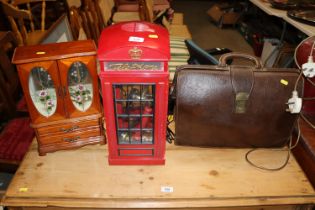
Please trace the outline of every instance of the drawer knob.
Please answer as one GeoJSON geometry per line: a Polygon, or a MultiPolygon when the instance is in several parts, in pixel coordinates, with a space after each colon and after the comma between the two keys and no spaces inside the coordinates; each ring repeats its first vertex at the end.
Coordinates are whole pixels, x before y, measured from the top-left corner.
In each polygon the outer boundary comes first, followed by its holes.
{"type": "Polygon", "coordinates": [[[79,139],[81,138],[78,136],[71,138],[64,138],[62,139],[66,142],[70,142],[69,143],[75,142],[79,139]]]}
{"type": "Polygon", "coordinates": [[[79,128],[79,126],[74,126],[72,127],[67,129],[63,128],[62,128],[59,130],[65,133],[68,133],[73,131],[79,128]]]}

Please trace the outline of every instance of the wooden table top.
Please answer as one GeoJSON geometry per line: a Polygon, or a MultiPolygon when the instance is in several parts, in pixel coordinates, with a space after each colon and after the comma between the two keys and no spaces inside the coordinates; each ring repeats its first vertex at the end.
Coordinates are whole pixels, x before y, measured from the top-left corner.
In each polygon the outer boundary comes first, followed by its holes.
{"type": "MultiPolygon", "coordinates": [[[[109,166],[107,160],[107,145],[92,145],[69,151],[60,151],[53,153],[49,153],[45,156],[38,156],[36,143],[33,143],[30,149],[12,181],[3,200],[3,204],[7,206],[47,206],[97,208],[164,208],[240,206],[294,204],[315,203],[315,192],[292,155],[289,163],[283,170],[272,172],[263,171],[250,166],[245,160],[244,156],[248,149],[218,149],[183,147],[168,144],[166,154],[166,164],[161,166],[109,166]]],[[[287,153],[276,151],[260,151],[251,156],[252,160],[270,167],[281,164],[287,153]]]]}

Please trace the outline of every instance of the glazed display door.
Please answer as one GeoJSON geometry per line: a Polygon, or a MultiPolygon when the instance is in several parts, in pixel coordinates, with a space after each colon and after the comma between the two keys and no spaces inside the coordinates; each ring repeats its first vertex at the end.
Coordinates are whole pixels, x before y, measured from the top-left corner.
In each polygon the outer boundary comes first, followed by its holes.
{"type": "Polygon", "coordinates": [[[99,113],[98,93],[97,80],[96,70],[95,57],[91,56],[84,57],[80,57],[80,61],[76,58],[63,59],[58,61],[60,71],[60,75],[62,86],[62,91],[64,96],[66,116],[71,118],[74,117],[86,116],[88,114],[99,113]]]}
{"type": "Polygon", "coordinates": [[[46,122],[52,120],[61,120],[65,118],[63,104],[63,99],[60,90],[61,85],[60,83],[58,70],[56,62],[52,61],[46,61],[44,62],[39,62],[24,64],[18,66],[22,85],[25,94],[25,98],[28,104],[28,108],[33,122],[38,123],[46,122]]]}
{"type": "Polygon", "coordinates": [[[154,136],[155,100],[155,84],[113,84],[114,107],[115,111],[115,120],[117,132],[118,156],[135,156],[139,155],[144,156],[153,156],[154,152],[153,145],[155,141],[154,136]]]}

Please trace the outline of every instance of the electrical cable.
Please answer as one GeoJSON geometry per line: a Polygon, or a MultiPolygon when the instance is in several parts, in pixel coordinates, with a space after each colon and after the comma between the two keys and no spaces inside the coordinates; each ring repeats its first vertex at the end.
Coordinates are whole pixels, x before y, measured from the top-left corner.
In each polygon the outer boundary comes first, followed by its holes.
{"type": "Polygon", "coordinates": [[[295,83],[294,87],[294,91],[298,91],[297,90],[298,83],[301,78],[303,74],[303,73],[301,70],[300,73],[295,83]]]}
{"type": "Polygon", "coordinates": [[[306,118],[304,114],[301,113],[300,115],[305,122],[312,128],[315,129],[315,126],[306,118]]]}
{"type": "MultiPolygon", "coordinates": [[[[262,166],[260,166],[252,162],[249,158],[249,156],[252,152],[262,150],[269,150],[271,149],[255,148],[250,150],[246,153],[245,157],[246,161],[252,166],[259,169],[270,171],[278,171],[282,169],[288,164],[290,157],[291,152],[290,151],[289,149],[287,150],[288,152],[284,163],[280,166],[276,168],[269,168],[262,166]]],[[[271,151],[286,151],[283,149],[274,149],[271,151]]]]}
{"type": "Polygon", "coordinates": [[[315,100],[315,97],[306,97],[308,98],[305,97],[301,99],[304,100],[315,100]]]}
{"type": "Polygon", "coordinates": [[[287,149],[283,148],[284,149],[278,149],[260,148],[254,148],[248,151],[245,155],[245,160],[252,166],[259,169],[269,171],[278,171],[282,169],[288,164],[291,154],[291,150],[295,148],[298,144],[300,140],[301,134],[300,127],[298,121],[297,122],[297,127],[298,133],[296,141],[294,145],[292,147],[293,139],[292,141],[292,136],[289,138],[288,145],[287,149]],[[262,166],[260,166],[256,164],[252,161],[250,160],[249,155],[254,152],[259,150],[278,151],[287,151],[287,155],[285,160],[283,164],[278,167],[274,168],[270,168],[262,166]]]}
{"type": "Polygon", "coordinates": [[[294,60],[298,68],[301,69],[301,65],[300,67],[298,60],[297,62],[297,55],[296,57],[297,53],[297,49],[307,40],[313,37],[309,37],[301,41],[295,49],[294,54],[294,60]]]}
{"type": "MultiPolygon", "coordinates": [[[[296,48],[294,52],[294,58],[295,62],[299,69],[302,69],[297,60],[297,50],[302,44],[303,43],[309,39],[313,39],[315,37],[313,36],[314,37],[309,37],[305,39],[301,42],[299,44],[296,48]]],[[[315,127],[301,112],[300,115],[307,124],[314,129],[315,129],[315,127]]],[[[313,59],[313,55],[315,46],[315,41],[314,39],[310,52],[309,57],[308,61],[309,60],[313,59]]],[[[315,84],[311,79],[307,78],[306,79],[311,85],[315,87],[315,84]]],[[[315,97],[311,97],[309,98],[301,98],[304,100],[315,100],[315,97]]],[[[295,85],[295,89],[296,91],[298,81],[296,81],[295,85]]],[[[300,73],[298,80],[300,79],[300,73]]],[[[301,70],[301,74],[303,71],[301,70]]]]}
{"type": "Polygon", "coordinates": [[[310,54],[309,56],[313,56],[313,53],[315,45],[315,41],[313,41],[313,42],[310,54]]]}
{"type": "MultiPolygon", "coordinates": [[[[301,134],[300,127],[298,121],[297,122],[297,128],[298,132],[296,141],[294,145],[292,145],[293,141],[291,136],[288,141],[288,145],[287,148],[279,149],[258,148],[254,148],[250,150],[245,154],[245,158],[248,163],[252,166],[259,169],[263,170],[272,171],[278,171],[282,169],[288,164],[291,154],[291,150],[297,146],[300,140],[301,134]],[[254,152],[259,150],[286,151],[287,151],[287,154],[285,160],[281,166],[274,168],[270,168],[258,165],[251,160],[250,161],[249,155],[254,152]]],[[[303,71],[300,71],[300,73],[295,83],[294,87],[294,91],[297,91],[297,87],[300,80],[303,74],[303,71]]],[[[300,114],[301,118],[307,122],[311,127],[315,129],[315,127],[301,112],[300,114]]],[[[301,68],[298,63],[296,57],[296,51],[298,50],[295,50],[294,55],[295,62],[297,66],[298,66],[300,70],[301,68]]],[[[312,48],[309,56],[313,56],[313,50],[315,46],[315,40],[312,45],[312,48]]],[[[315,98],[315,97],[311,98],[305,98],[303,99],[310,100],[314,100],[315,98]]],[[[299,46],[300,48],[301,43],[300,43],[296,49],[298,49],[299,46]]],[[[315,85],[312,81],[311,84],[315,86],[315,85]]]]}
{"type": "MultiPolygon", "coordinates": [[[[294,54],[294,60],[298,68],[301,69],[301,65],[300,67],[298,60],[297,62],[297,48],[298,50],[300,46],[306,41],[310,39],[314,38],[314,35],[313,37],[309,37],[301,41],[295,49],[294,54]]],[[[315,45],[315,41],[314,39],[310,53],[309,57],[310,56],[313,56],[314,49],[315,45]]],[[[315,86],[315,84],[311,79],[307,78],[305,79],[313,86],[315,86]]]]}
{"type": "MultiPolygon", "coordinates": [[[[250,165],[254,167],[262,170],[273,171],[278,171],[282,169],[288,164],[291,154],[291,150],[297,146],[299,141],[300,141],[301,133],[299,124],[297,119],[297,128],[298,132],[297,139],[294,145],[292,146],[293,141],[292,139],[292,135],[288,140],[288,144],[287,148],[274,149],[266,148],[254,148],[248,151],[245,155],[245,159],[250,165]],[[259,150],[278,151],[287,151],[287,154],[285,160],[281,166],[274,168],[270,168],[258,165],[251,160],[250,161],[249,155],[254,152],[259,150]]],[[[297,87],[300,80],[303,74],[303,71],[300,71],[299,75],[294,85],[294,91],[297,91],[297,87]]],[[[315,45],[315,42],[313,42],[313,46],[312,49],[315,45]]],[[[304,117],[301,113],[301,115],[304,120],[304,117]]],[[[313,52],[312,50],[311,54],[311,56],[313,52]]],[[[294,56],[295,58],[297,57],[295,56],[294,56]]],[[[296,54],[296,49],[295,52],[296,54]]]]}
{"type": "Polygon", "coordinates": [[[307,78],[305,79],[313,86],[315,86],[315,84],[311,79],[307,78]]]}

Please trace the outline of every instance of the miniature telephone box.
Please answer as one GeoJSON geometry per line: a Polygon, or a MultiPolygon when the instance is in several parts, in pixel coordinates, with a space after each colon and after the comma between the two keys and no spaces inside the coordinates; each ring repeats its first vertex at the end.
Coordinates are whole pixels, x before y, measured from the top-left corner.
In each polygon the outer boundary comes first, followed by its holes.
{"type": "Polygon", "coordinates": [[[98,49],[98,57],[101,67],[100,77],[102,85],[102,91],[106,129],[109,151],[109,164],[139,165],[156,164],[165,164],[165,157],[166,127],[167,117],[168,87],[169,76],[168,69],[168,62],[170,58],[169,37],[168,31],[164,28],[160,26],[146,22],[125,22],[113,25],[103,30],[100,39],[98,49]]]}

